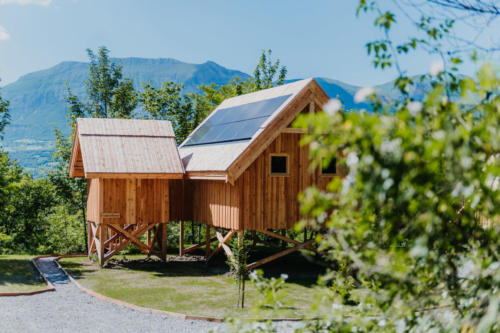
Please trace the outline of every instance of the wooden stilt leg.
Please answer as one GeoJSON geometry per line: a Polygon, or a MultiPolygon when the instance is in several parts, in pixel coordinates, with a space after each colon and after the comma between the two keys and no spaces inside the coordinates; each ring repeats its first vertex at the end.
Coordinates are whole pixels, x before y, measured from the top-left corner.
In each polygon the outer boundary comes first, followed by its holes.
{"type": "Polygon", "coordinates": [[[205,252],[207,258],[210,254],[211,250],[211,242],[210,231],[210,227],[209,225],[205,225],[205,243],[206,241],[205,252]]]}
{"type": "Polygon", "coordinates": [[[184,255],[184,223],[182,220],[180,223],[179,244],[179,255],[182,256],[184,255]]]}
{"type": "Polygon", "coordinates": [[[98,256],[99,264],[102,268],[104,264],[104,262],[105,238],[107,230],[107,226],[106,228],[103,224],[99,224],[101,225],[98,225],[99,241],[100,245],[98,248],[98,256]]]}
{"type": "Polygon", "coordinates": [[[154,236],[151,245],[149,246],[149,250],[147,255],[148,257],[148,259],[151,255],[152,254],[155,243],[159,242],[158,237],[159,231],[159,226],[156,227],[150,230],[154,230],[153,231],[154,236]]]}
{"type": "Polygon", "coordinates": [[[167,225],[166,223],[162,223],[161,225],[160,223],[161,233],[161,259],[162,261],[166,261],[167,251],[167,225]]]}

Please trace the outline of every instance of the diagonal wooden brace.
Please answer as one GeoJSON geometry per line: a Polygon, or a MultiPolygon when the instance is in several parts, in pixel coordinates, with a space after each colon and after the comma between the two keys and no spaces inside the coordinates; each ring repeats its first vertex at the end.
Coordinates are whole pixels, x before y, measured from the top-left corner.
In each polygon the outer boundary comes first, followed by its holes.
{"type": "Polygon", "coordinates": [[[236,232],[236,230],[231,230],[224,236],[217,230],[214,228],[215,233],[219,243],[216,248],[215,248],[207,259],[207,262],[211,260],[215,255],[223,249],[228,255],[232,256],[232,253],[230,249],[226,244],[236,232]]]}
{"type": "MultiPolygon", "coordinates": [[[[269,235],[269,236],[277,238],[282,240],[286,242],[292,243],[296,245],[302,244],[304,244],[298,241],[279,234],[272,232],[268,230],[262,229],[258,229],[257,231],[261,233],[269,235]]],[[[317,252],[317,251],[313,246],[309,245],[308,245],[304,247],[312,251],[317,252]]]]}
{"type": "Polygon", "coordinates": [[[109,224],[108,226],[110,227],[119,233],[125,236],[129,241],[133,243],[140,249],[146,252],[149,252],[149,247],[143,243],[135,236],[124,229],[117,225],[109,224]]]}
{"type": "Polygon", "coordinates": [[[314,241],[315,240],[309,240],[309,241],[302,243],[298,244],[295,246],[270,256],[247,265],[247,270],[250,270],[269,262],[296,251],[300,249],[311,245],[314,241]]]}
{"type": "MultiPolygon", "coordinates": [[[[115,248],[111,251],[107,253],[104,259],[107,260],[113,256],[114,255],[118,253],[126,247],[131,241],[131,240],[127,238],[123,241],[115,248]]],[[[143,227],[136,230],[132,233],[131,234],[134,238],[138,238],[140,237],[146,232],[151,229],[155,226],[154,224],[144,225],[143,227]]]]}

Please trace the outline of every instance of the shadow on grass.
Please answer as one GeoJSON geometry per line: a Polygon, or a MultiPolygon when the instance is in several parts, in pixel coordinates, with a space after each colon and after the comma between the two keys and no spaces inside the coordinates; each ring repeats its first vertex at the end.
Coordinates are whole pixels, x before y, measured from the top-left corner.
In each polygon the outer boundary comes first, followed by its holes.
{"type": "MultiPolygon", "coordinates": [[[[125,255],[121,257],[114,257],[106,263],[103,269],[108,270],[118,270],[123,269],[141,272],[146,272],[156,277],[204,277],[224,275],[229,274],[230,270],[226,257],[222,252],[207,264],[203,256],[204,251],[199,251],[181,257],[173,255],[168,256],[167,262],[163,262],[155,257],[145,258],[147,257],[140,258],[136,255],[129,256],[125,255]]],[[[258,267],[264,271],[264,276],[268,278],[273,277],[278,277],[282,274],[288,274],[287,282],[293,283],[307,287],[311,287],[317,284],[318,276],[325,272],[325,267],[317,264],[298,252],[297,252],[258,267]]],[[[100,269],[96,264],[89,261],[84,257],[78,262],[64,261],[64,267],[72,274],[75,279],[80,279],[93,272],[100,269]]],[[[281,250],[277,249],[271,249],[263,247],[256,247],[251,253],[248,262],[250,263],[266,257],[281,250]]]]}
{"type": "Polygon", "coordinates": [[[43,280],[29,259],[9,259],[1,258],[0,263],[0,286],[8,284],[20,284],[29,286],[32,285],[37,285],[44,282],[43,280]]]}

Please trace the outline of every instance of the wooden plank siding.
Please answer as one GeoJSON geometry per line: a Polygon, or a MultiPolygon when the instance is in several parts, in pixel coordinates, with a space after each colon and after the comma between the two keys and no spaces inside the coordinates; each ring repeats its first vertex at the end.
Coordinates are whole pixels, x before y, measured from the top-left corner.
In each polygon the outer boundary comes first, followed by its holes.
{"type": "Polygon", "coordinates": [[[240,189],[238,185],[233,185],[222,181],[208,180],[185,180],[185,186],[184,207],[185,213],[183,219],[227,229],[238,229],[240,216],[240,189]]]}
{"type": "Polygon", "coordinates": [[[323,190],[332,179],[332,176],[321,176],[319,168],[311,173],[309,169],[309,156],[308,147],[301,147],[299,143],[301,135],[297,134],[281,133],[249,167],[236,182],[243,190],[241,194],[243,207],[239,229],[249,230],[268,229],[291,229],[300,218],[300,208],[297,198],[299,193],[314,184],[323,190]],[[270,161],[271,155],[276,153],[287,154],[289,166],[289,174],[285,176],[272,176],[270,170],[270,161]]]}
{"type": "MultiPolygon", "coordinates": [[[[106,179],[98,178],[89,180],[89,184],[87,205],[87,220],[97,223],[112,224],[147,224],[166,223],[171,220],[171,213],[170,190],[175,187],[171,186],[170,182],[176,182],[182,185],[182,181],[163,179],[106,179]]],[[[175,214],[180,214],[177,210],[175,214]]]]}
{"type": "Polygon", "coordinates": [[[318,167],[313,173],[309,169],[309,154],[308,147],[301,147],[299,143],[301,135],[300,133],[282,133],[276,138],[236,181],[234,185],[222,181],[212,180],[185,180],[185,187],[184,208],[185,212],[184,219],[228,229],[241,230],[280,229],[291,229],[300,218],[299,204],[297,198],[299,193],[314,184],[323,190],[333,177],[321,175],[318,167]],[[287,176],[272,176],[270,172],[270,156],[277,153],[288,155],[289,172],[287,176]]]}
{"type": "Polygon", "coordinates": [[[88,179],[87,182],[88,185],[87,190],[87,220],[95,223],[99,223],[100,214],[99,207],[99,179],[88,179]]]}

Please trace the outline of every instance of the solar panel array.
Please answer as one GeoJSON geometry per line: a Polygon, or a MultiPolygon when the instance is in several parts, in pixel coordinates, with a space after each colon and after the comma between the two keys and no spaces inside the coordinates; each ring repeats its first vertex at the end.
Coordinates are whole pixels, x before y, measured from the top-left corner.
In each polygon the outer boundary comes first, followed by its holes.
{"type": "Polygon", "coordinates": [[[192,136],[183,146],[191,146],[207,144],[249,140],[270,115],[280,107],[291,95],[291,94],[255,102],[217,110],[202,126],[198,128],[192,136]]]}

